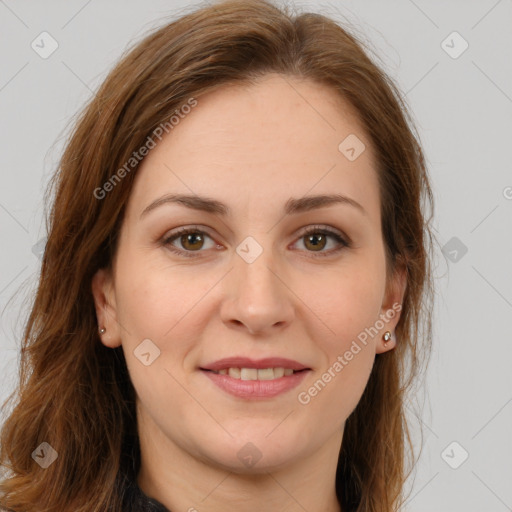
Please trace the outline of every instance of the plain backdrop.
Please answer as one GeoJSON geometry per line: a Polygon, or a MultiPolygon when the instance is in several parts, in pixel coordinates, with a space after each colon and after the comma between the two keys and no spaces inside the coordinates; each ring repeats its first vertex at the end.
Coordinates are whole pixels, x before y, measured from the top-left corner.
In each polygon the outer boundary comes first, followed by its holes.
{"type": "MultiPolygon", "coordinates": [[[[511,0],[449,1],[434,0],[344,1],[292,3],[300,9],[323,13],[346,23],[373,48],[381,63],[406,95],[426,154],[436,200],[435,227],[442,249],[436,252],[436,296],[434,350],[426,380],[427,402],[419,416],[424,433],[422,454],[414,478],[410,478],[411,494],[405,510],[413,512],[502,512],[512,509],[512,362],[512,156],[512,4],[511,0]]],[[[17,377],[22,326],[38,277],[41,249],[44,245],[43,191],[56,166],[74,116],[95,90],[124,50],[153,28],[192,9],[195,4],[174,0],[59,0],[0,0],[0,117],[1,121],[0,244],[0,400],[5,400],[14,387],[17,377]]]]}

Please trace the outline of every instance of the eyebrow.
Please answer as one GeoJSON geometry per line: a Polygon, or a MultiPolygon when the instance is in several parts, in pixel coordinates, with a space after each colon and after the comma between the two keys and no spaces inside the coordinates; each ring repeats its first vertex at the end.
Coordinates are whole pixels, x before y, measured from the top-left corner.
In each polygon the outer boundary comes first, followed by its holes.
{"type": "MultiPolygon", "coordinates": [[[[141,218],[162,205],[176,203],[191,209],[219,215],[223,217],[230,216],[232,212],[228,206],[217,200],[207,197],[195,195],[177,194],[167,194],[155,200],[146,207],[141,214],[141,218]]],[[[299,198],[290,198],[286,201],[283,212],[287,215],[297,214],[336,204],[342,204],[351,206],[360,211],[363,215],[367,215],[367,213],[361,204],[349,197],[339,194],[321,194],[323,195],[306,196],[299,198]]]]}

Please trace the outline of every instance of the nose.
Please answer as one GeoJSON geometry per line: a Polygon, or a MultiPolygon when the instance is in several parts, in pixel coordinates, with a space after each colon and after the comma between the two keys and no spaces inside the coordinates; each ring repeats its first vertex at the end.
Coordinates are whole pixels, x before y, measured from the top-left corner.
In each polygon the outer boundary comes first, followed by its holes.
{"type": "Polygon", "coordinates": [[[236,254],[234,258],[234,267],[225,280],[225,296],[221,308],[221,319],[232,328],[245,329],[251,334],[270,334],[277,329],[283,329],[291,323],[295,313],[293,301],[295,297],[286,280],[286,274],[273,269],[277,266],[272,257],[272,251],[268,250],[263,252],[256,260],[250,264],[236,254]]]}

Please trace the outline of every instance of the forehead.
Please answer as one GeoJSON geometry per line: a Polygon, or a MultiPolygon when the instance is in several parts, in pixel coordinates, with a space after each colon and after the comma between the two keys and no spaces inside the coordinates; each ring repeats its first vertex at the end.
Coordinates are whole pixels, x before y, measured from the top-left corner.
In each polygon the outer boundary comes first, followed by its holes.
{"type": "Polygon", "coordinates": [[[310,193],[341,193],[357,200],[372,214],[378,216],[379,201],[377,180],[371,144],[353,108],[330,87],[311,81],[269,74],[251,85],[228,85],[198,97],[197,106],[178,123],[146,156],[139,168],[130,200],[131,207],[141,211],[147,202],[162,194],[172,192],[192,193],[214,197],[230,205],[240,213],[249,215],[252,210],[258,211],[267,204],[275,204],[280,207],[289,197],[300,197],[310,193]],[[355,160],[346,157],[347,144],[360,153],[355,160]]]}

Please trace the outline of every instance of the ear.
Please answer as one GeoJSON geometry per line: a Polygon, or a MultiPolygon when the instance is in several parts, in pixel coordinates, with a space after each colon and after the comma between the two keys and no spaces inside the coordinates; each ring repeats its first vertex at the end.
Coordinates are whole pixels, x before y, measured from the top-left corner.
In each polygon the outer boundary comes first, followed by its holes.
{"type": "Polygon", "coordinates": [[[403,300],[405,294],[407,283],[407,267],[400,258],[397,262],[394,273],[388,281],[380,313],[380,320],[384,323],[384,327],[379,331],[376,346],[376,353],[383,353],[393,349],[396,345],[397,341],[395,333],[395,329],[401,315],[403,300]],[[387,342],[383,339],[383,335],[387,331],[391,332],[391,339],[387,342]]]}
{"type": "Polygon", "coordinates": [[[117,318],[116,303],[112,277],[110,272],[105,269],[99,269],[93,277],[92,282],[92,291],[95,304],[96,313],[98,324],[98,332],[102,343],[106,346],[111,348],[115,348],[121,345],[120,327],[117,318]],[[100,329],[105,329],[105,333],[101,333],[100,329]]]}

